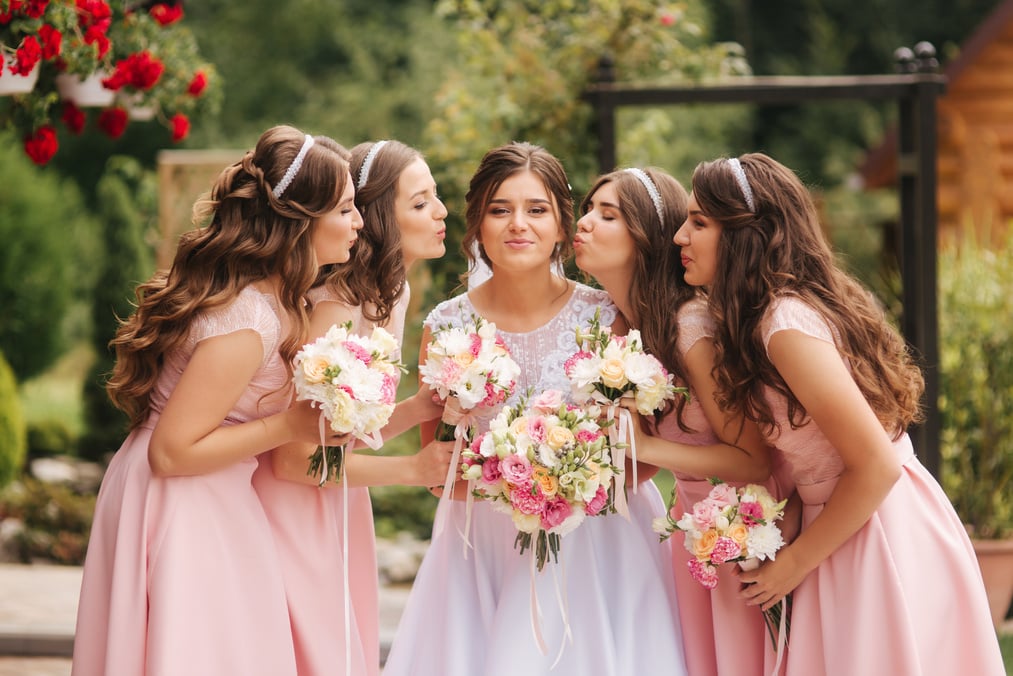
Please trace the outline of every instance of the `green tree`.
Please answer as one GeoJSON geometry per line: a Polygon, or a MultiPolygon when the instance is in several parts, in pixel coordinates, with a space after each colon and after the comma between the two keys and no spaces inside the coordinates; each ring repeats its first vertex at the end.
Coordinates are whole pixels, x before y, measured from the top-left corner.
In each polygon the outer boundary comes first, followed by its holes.
{"type": "MultiPolygon", "coordinates": [[[[436,96],[436,111],[427,125],[423,144],[448,203],[462,208],[467,183],[482,154],[492,147],[515,139],[543,145],[563,160],[578,197],[598,171],[592,109],[582,96],[597,75],[600,58],[611,56],[618,80],[683,83],[749,71],[736,44],[710,44],[701,21],[704,17],[699,3],[681,2],[663,6],[648,0],[609,0],[528,2],[521,0],[439,0],[436,11],[452,24],[457,40],[453,64],[436,96]]],[[[620,127],[620,160],[656,164],[669,168],[686,165],[685,153],[699,160],[704,143],[720,144],[712,132],[734,129],[734,115],[722,117],[729,129],[709,129],[701,113],[641,110],[624,114],[620,127]]],[[[455,255],[429,265],[435,272],[434,294],[443,295],[453,287],[464,265],[455,255]]],[[[456,239],[448,243],[452,252],[463,228],[449,229],[456,239]]]]}
{"type": "Polygon", "coordinates": [[[80,443],[81,456],[98,459],[115,450],[123,440],[127,421],[126,416],[112,405],[105,391],[105,381],[115,362],[115,355],[108,346],[116,331],[119,318],[125,318],[133,311],[134,287],[151,275],[154,267],[150,234],[157,218],[157,185],[153,173],[144,169],[138,161],[130,157],[118,156],[110,159],[97,187],[97,191],[102,227],[101,239],[104,252],[103,263],[97,266],[101,271],[92,301],[93,345],[96,358],[83,386],[86,431],[80,443]]]}
{"type": "Polygon", "coordinates": [[[26,427],[15,376],[2,351],[0,351],[0,487],[4,486],[19,475],[23,467],[27,450],[26,427]]]}
{"type": "Polygon", "coordinates": [[[0,344],[19,381],[39,374],[59,356],[72,339],[86,335],[88,325],[83,303],[90,294],[95,282],[93,262],[97,253],[94,243],[97,224],[88,211],[77,187],[53,172],[34,167],[9,135],[5,134],[0,137],[0,256],[0,344]]]}

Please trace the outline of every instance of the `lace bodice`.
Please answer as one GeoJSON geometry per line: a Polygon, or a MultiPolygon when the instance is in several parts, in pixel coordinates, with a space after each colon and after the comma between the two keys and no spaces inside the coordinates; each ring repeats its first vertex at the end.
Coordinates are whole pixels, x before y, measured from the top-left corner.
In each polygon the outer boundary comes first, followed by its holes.
{"type": "Polygon", "coordinates": [[[161,412],[199,343],[206,339],[249,329],[256,331],[261,338],[264,354],[261,365],[252,378],[248,387],[227,417],[225,424],[244,422],[284,410],[290,395],[290,390],[284,386],[289,379],[289,374],[278,351],[282,336],[282,323],[276,310],[274,298],[251,287],[246,287],[228,304],[196,317],[182,346],[167,356],[151,399],[151,410],[156,413],[161,412]]]}
{"type": "MultiPolygon", "coordinates": [[[[563,308],[543,326],[526,333],[499,332],[513,357],[520,367],[520,375],[515,393],[507,403],[512,405],[530,388],[534,394],[550,389],[557,389],[568,394],[571,388],[563,369],[564,362],[577,351],[575,328],[589,325],[597,308],[601,309],[601,323],[607,327],[615,321],[618,312],[606,292],[577,283],[571,297],[563,308]]],[[[426,318],[425,325],[432,332],[442,325],[462,326],[478,314],[466,293],[440,303],[426,318]]]]}

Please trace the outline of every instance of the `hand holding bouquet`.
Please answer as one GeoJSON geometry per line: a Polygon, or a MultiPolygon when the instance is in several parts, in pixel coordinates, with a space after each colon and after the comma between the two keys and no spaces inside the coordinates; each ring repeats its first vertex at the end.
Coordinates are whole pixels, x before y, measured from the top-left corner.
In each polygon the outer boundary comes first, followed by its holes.
{"type": "Polygon", "coordinates": [[[616,469],[612,462],[611,447],[595,413],[564,403],[562,392],[549,389],[528,404],[524,402],[502,410],[490,424],[489,430],[475,439],[463,454],[462,477],[476,483],[475,497],[492,501],[494,507],[510,515],[518,530],[515,546],[522,552],[533,546],[537,569],[541,570],[550,555],[557,561],[561,537],[579,526],[585,517],[611,512],[612,508],[609,486],[616,469]]]}
{"type": "MultiPolygon", "coordinates": [[[[762,485],[750,484],[737,489],[717,479],[710,479],[713,486],[708,496],[695,504],[676,521],[671,513],[654,521],[653,527],[663,541],[675,529],[686,532],[685,547],[693,556],[688,563],[691,577],[709,590],[718,584],[717,564],[736,561],[743,570],[755,569],[763,560],[775,558],[777,551],[785,544],[776,522],[783,517],[786,500],[776,501],[762,485]]],[[[767,626],[776,649],[779,629],[784,608],[790,608],[790,595],[785,601],[764,612],[767,626]]]]}
{"type": "MultiPolygon", "coordinates": [[[[349,434],[364,441],[372,448],[379,448],[382,443],[377,434],[387,423],[395,407],[396,393],[400,372],[405,370],[397,356],[399,347],[396,339],[383,328],[376,327],[368,338],[351,333],[351,321],[343,325],[332,326],[325,335],[301,349],[294,359],[294,381],[297,400],[309,400],[321,409],[321,414],[329,423],[332,430],[340,434],[349,434]]],[[[308,474],[319,477],[321,487],[330,478],[340,480],[344,447],[320,445],[310,458],[308,474]]]]}

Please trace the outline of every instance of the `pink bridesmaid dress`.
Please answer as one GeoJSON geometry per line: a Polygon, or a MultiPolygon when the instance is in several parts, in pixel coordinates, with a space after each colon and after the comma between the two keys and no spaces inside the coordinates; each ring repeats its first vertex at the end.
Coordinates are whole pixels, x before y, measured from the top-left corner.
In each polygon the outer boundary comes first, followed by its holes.
{"type": "Polygon", "coordinates": [[[250,480],[257,465],[255,457],[205,475],[153,478],[147,460],[148,444],[159,415],[200,340],[251,328],[262,336],[264,362],[222,425],[241,423],[285,410],[289,396],[279,390],[289,378],[277,349],[282,329],[272,298],[248,287],[229,305],[196,320],[184,345],[167,356],[151,400],[152,412],[147,422],[129,435],[109,465],[99,493],[84,570],[75,637],[72,673],[76,676],[219,676],[226,674],[281,676],[297,674],[281,568],[271,529],[250,480]]]}
{"type": "MultiPolygon", "coordinates": [[[[351,668],[350,674],[377,676],[380,670],[378,579],[372,507],[368,487],[330,487],[321,489],[276,478],[272,470],[270,454],[262,454],[253,481],[274,532],[282,562],[299,676],[335,676],[344,674],[348,650],[351,668]],[[342,550],[343,492],[347,492],[349,560],[345,561],[342,550]],[[350,614],[349,645],[345,646],[345,619],[344,568],[348,565],[350,614]]],[[[409,294],[407,284],[393,311],[388,329],[401,343],[409,294]]],[[[353,332],[367,335],[373,327],[357,307],[353,325],[353,332]]],[[[323,287],[310,292],[310,300],[340,302],[323,287]]]]}
{"type": "MultiPolygon", "coordinates": [[[[773,669],[775,656],[759,607],[747,605],[738,595],[739,585],[731,570],[722,570],[718,585],[710,591],[691,578],[687,565],[692,557],[685,547],[685,533],[676,530],[671,537],[673,570],[688,671],[693,676],[768,676],[773,669]]],[[[663,419],[657,431],[658,435],[666,440],[695,445],[706,445],[719,443],[694,392],[684,409],[684,421],[693,432],[682,431],[674,413],[663,419]]],[[[714,334],[714,325],[704,300],[694,299],[680,308],[678,349],[683,356],[701,339],[711,339],[714,334]]],[[[676,472],[676,496],[679,513],[691,510],[693,505],[707,496],[712,486],[708,480],[676,472]]],[[[765,484],[774,495],[781,493],[773,479],[765,484]]]]}
{"type": "MultiPolygon", "coordinates": [[[[907,676],[934,676],[942,674],[1006,675],[977,562],[965,529],[940,486],[915,457],[909,436],[905,434],[892,445],[903,464],[901,477],[865,525],[810,573],[793,593],[794,603],[787,666],[789,676],[876,674],[903,674],[907,676]]],[[[768,400],[781,427],[780,435],[770,440],[783,453],[803,502],[803,531],[815,520],[832,492],[843,469],[841,457],[812,420],[794,430],[788,422],[785,398],[768,390],[768,400]]],[[[835,341],[830,327],[813,308],[795,296],[785,296],[773,303],[760,324],[765,345],[776,331],[794,330],[830,343],[835,341]]]]}

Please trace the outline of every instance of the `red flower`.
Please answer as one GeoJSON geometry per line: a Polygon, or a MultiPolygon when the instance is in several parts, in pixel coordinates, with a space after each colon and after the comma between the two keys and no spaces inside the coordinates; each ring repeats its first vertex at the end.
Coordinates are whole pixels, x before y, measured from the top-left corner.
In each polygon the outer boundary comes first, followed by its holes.
{"type": "Polygon", "coordinates": [[[42,48],[37,39],[33,36],[29,36],[23,39],[21,46],[16,51],[16,63],[9,66],[11,72],[17,74],[25,76],[29,74],[36,65],[42,59],[42,48]]]}
{"type": "Polygon", "coordinates": [[[40,18],[44,13],[48,4],[49,0],[29,0],[25,8],[24,13],[31,18],[40,18]]]}
{"type": "Polygon", "coordinates": [[[205,89],[208,83],[207,75],[202,71],[197,71],[189,84],[187,89],[187,93],[195,97],[199,96],[205,89]]]}
{"type": "Polygon", "coordinates": [[[20,9],[22,5],[22,0],[10,0],[7,11],[5,12],[0,12],[0,25],[5,25],[9,24],[13,17],[20,9]]]}
{"type": "Polygon", "coordinates": [[[660,16],[659,22],[664,26],[672,26],[675,22],[675,18],[673,14],[669,13],[665,13],[660,16]]]}
{"type": "Polygon", "coordinates": [[[182,5],[171,5],[164,3],[158,3],[151,7],[149,13],[160,25],[165,26],[169,25],[177,21],[183,17],[183,9],[182,5]]]}
{"type": "Polygon", "coordinates": [[[103,27],[94,25],[87,28],[85,32],[84,39],[84,43],[95,45],[97,49],[97,55],[99,59],[103,58],[109,51],[111,44],[105,32],[109,26],[103,27]]]}
{"type": "Polygon", "coordinates": [[[177,112],[170,120],[172,136],[172,141],[178,143],[187,137],[190,129],[190,120],[183,114],[177,112]]]}
{"type": "Polygon", "coordinates": [[[72,101],[64,101],[62,120],[65,125],[73,134],[78,135],[82,132],[86,121],[85,113],[72,101]]]}
{"type": "Polygon", "coordinates": [[[43,24],[39,30],[39,36],[42,41],[42,58],[46,60],[51,60],[60,55],[62,47],[62,33],[49,24],[43,24]]]}
{"type": "Polygon", "coordinates": [[[76,0],[79,17],[79,24],[82,29],[87,29],[91,27],[99,27],[103,32],[107,31],[111,23],[111,9],[105,0],[76,0]]]}
{"type": "Polygon", "coordinates": [[[115,69],[112,75],[102,81],[103,86],[115,91],[129,85],[140,90],[147,90],[154,86],[164,71],[164,64],[146,51],[129,55],[128,57],[117,62],[115,69]]]}
{"type": "Polygon", "coordinates": [[[104,109],[98,117],[98,127],[112,139],[119,138],[123,133],[126,127],[128,120],[128,115],[126,109],[119,107],[104,109]]]}
{"type": "Polygon", "coordinates": [[[50,125],[41,126],[33,135],[24,137],[24,150],[34,163],[41,165],[47,164],[57,151],[59,146],[55,129],[50,125]]]}

